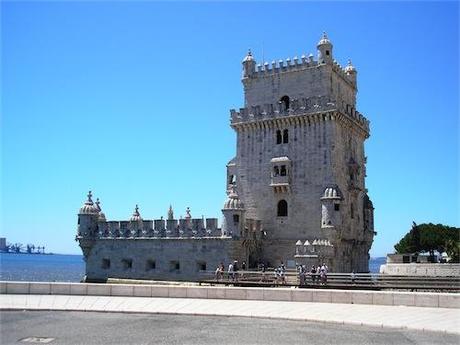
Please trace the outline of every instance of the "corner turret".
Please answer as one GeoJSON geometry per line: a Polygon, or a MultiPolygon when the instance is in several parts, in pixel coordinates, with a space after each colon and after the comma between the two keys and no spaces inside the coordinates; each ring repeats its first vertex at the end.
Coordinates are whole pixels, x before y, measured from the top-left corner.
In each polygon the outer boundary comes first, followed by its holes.
{"type": "Polygon", "coordinates": [[[84,204],[80,209],[78,215],[78,224],[76,240],[79,241],[79,244],[82,249],[85,260],[88,256],[94,244],[94,242],[98,234],[98,221],[100,210],[98,203],[95,205],[92,200],[92,192],[88,191],[87,200],[84,204]]]}
{"type": "Polygon", "coordinates": [[[324,32],[323,31],[323,35],[317,45],[318,53],[318,63],[333,64],[333,57],[332,52],[333,46],[331,42],[328,38],[326,33],[324,32]]]}
{"type": "Polygon", "coordinates": [[[249,78],[255,73],[255,70],[256,62],[253,57],[250,48],[246,56],[242,61],[243,69],[242,79],[249,78]]]}
{"type": "Polygon", "coordinates": [[[325,188],[323,195],[321,198],[321,228],[326,236],[332,240],[333,240],[337,231],[341,226],[342,223],[340,206],[343,198],[341,191],[337,185],[332,185],[325,188]]]}
{"type": "Polygon", "coordinates": [[[222,211],[223,215],[222,234],[227,236],[231,236],[234,238],[240,238],[244,225],[245,221],[245,215],[246,211],[243,202],[240,200],[236,191],[235,185],[232,185],[228,192],[228,197],[224,204],[222,211]]]}
{"type": "Polygon", "coordinates": [[[356,89],[357,77],[357,72],[356,68],[352,65],[351,59],[349,59],[348,62],[347,66],[344,69],[344,71],[348,77],[355,87],[356,89]]]}
{"type": "Polygon", "coordinates": [[[99,215],[100,209],[99,211],[98,205],[95,205],[92,200],[92,193],[93,192],[89,191],[87,196],[87,200],[81,208],[80,208],[78,216],[78,227],[77,236],[85,238],[91,238],[95,236],[97,232],[97,223],[99,215]]]}

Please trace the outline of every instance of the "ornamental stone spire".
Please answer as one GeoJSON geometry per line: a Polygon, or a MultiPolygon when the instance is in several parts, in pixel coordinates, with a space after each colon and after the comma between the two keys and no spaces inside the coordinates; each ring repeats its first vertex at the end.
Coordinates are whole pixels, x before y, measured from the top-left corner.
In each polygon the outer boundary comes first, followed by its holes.
{"type": "Polygon", "coordinates": [[[174,219],[174,215],[172,207],[172,205],[169,206],[168,214],[168,218],[166,219],[171,220],[173,220],[174,219]]]}

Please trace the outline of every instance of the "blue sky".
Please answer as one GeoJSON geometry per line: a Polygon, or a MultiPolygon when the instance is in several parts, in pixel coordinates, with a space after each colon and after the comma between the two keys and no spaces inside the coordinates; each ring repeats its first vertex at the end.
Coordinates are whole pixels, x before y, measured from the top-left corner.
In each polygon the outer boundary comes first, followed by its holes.
{"type": "Polygon", "coordinates": [[[350,57],[358,70],[358,108],[371,122],[371,137],[366,143],[367,165],[367,186],[375,207],[375,226],[378,233],[371,251],[372,256],[384,256],[410,227],[412,221],[442,223],[459,227],[458,162],[459,69],[458,2],[452,2],[229,2],[225,3],[89,2],[7,2],[1,3],[2,152],[1,233],[9,242],[44,244],[49,252],[81,253],[74,239],[78,212],[89,188],[102,200],[102,206],[109,219],[129,219],[136,202],[140,205],[141,215],[150,219],[165,215],[170,202],[179,217],[189,205],[193,216],[219,217],[225,194],[225,163],[235,155],[235,136],[229,126],[229,109],[242,106],[241,61],[250,46],[257,60],[277,60],[313,52],[323,30],[327,32],[334,45],[334,56],[343,66],[350,57]]]}

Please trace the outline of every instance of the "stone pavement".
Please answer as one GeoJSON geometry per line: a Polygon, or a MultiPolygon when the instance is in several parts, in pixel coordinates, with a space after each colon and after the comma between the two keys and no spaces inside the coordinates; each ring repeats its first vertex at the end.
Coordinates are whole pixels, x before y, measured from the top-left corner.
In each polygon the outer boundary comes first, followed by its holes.
{"type": "Polygon", "coordinates": [[[460,309],[455,309],[399,306],[389,306],[325,303],[242,300],[179,298],[128,297],[108,296],[49,295],[15,295],[0,295],[0,310],[56,310],[136,313],[173,314],[219,316],[235,316],[261,318],[299,320],[380,327],[400,328],[416,330],[437,331],[460,334],[460,309]]]}

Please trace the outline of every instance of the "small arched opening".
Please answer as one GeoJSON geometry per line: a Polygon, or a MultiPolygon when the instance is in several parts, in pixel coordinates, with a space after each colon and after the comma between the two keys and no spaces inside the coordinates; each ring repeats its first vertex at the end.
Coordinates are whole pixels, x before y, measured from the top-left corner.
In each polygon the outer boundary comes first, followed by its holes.
{"type": "Polygon", "coordinates": [[[286,201],[287,200],[281,200],[278,202],[277,209],[277,216],[280,217],[287,217],[288,215],[288,205],[286,201]]]}
{"type": "Polygon", "coordinates": [[[283,143],[288,143],[289,141],[289,134],[288,129],[284,129],[283,134],[283,143]]]}
{"type": "Polygon", "coordinates": [[[282,134],[281,130],[277,130],[276,133],[276,142],[277,144],[281,144],[282,142],[282,134]]]}
{"type": "Polygon", "coordinates": [[[288,110],[290,106],[290,100],[288,96],[286,95],[285,95],[281,97],[280,101],[283,105],[284,110],[288,110]]]}

